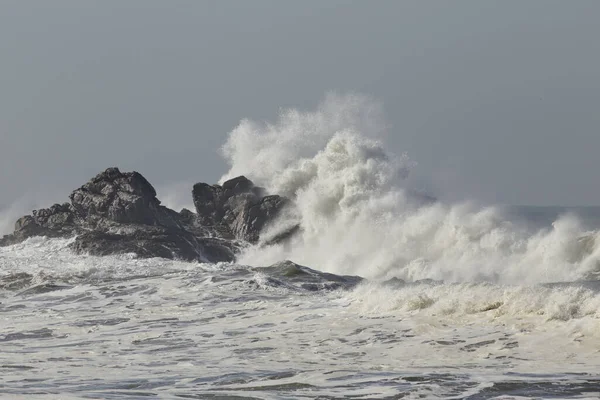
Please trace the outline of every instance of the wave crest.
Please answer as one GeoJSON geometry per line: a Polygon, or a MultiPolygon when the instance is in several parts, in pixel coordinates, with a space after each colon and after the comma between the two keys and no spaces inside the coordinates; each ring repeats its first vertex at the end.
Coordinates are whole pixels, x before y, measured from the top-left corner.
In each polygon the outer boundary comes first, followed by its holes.
{"type": "Polygon", "coordinates": [[[272,192],[286,195],[295,201],[297,209],[282,216],[277,223],[286,226],[300,221],[302,230],[291,243],[267,247],[252,247],[245,252],[240,261],[255,265],[268,265],[286,259],[333,273],[356,275],[378,279],[400,278],[405,280],[432,279],[448,281],[487,281],[505,283],[538,283],[587,279],[598,270],[599,249],[597,232],[586,232],[574,216],[565,216],[556,221],[550,229],[532,233],[515,223],[508,222],[495,207],[479,208],[469,204],[424,204],[405,187],[403,180],[415,165],[405,154],[397,156],[389,152],[385,143],[388,127],[383,120],[380,105],[365,97],[353,95],[343,96],[329,95],[314,113],[283,109],[277,123],[261,123],[245,120],[231,132],[223,149],[231,168],[223,179],[243,173],[272,192]]]}

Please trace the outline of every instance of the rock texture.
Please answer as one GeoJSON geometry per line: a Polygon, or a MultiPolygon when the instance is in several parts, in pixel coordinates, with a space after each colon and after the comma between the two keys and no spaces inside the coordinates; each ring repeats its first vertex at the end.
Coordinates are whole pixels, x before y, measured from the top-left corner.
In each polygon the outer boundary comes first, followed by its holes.
{"type": "Polygon", "coordinates": [[[151,225],[170,227],[181,227],[177,219],[177,213],[161,205],[156,196],[156,191],[148,181],[138,172],[122,173],[116,168],[109,168],[75,191],[70,195],[71,205],[79,220],[91,228],[102,228],[113,223],[151,225]]]}
{"type": "MultiPolygon", "coordinates": [[[[49,208],[34,211],[16,221],[14,233],[0,239],[0,245],[14,244],[33,236],[64,237],[77,236],[71,246],[76,252],[103,255],[125,253],[134,253],[141,257],[159,257],[208,262],[233,261],[237,252],[246,245],[259,242],[261,232],[290,202],[286,199],[277,195],[266,196],[264,189],[257,187],[249,180],[242,176],[225,182],[222,186],[199,183],[194,186],[192,192],[196,213],[186,209],[178,212],[161,205],[151,184],[138,172],[123,173],[116,168],[109,168],[69,195],[70,203],[56,204],[49,208]]],[[[282,240],[286,237],[285,231],[282,240]]]]}
{"type": "Polygon", "coordinates": [[[268,222],[274,220],[289,203],[287,199],[277,195],[265,196],[264,189],[256,186],[243,175],[225,182],[222,186],[199,183],[194,185],[192,193],[194,203],[197,213],[203,224],[208,225],[223,225],[228,228],[235,238],[252,243],[258,242],[261,230],[266,226],[268,222]]]}
{"type": "Polygon", "coordinates": [[[42,236],[55,237],[72,236],[78,232],[74,213],[69,203],[63,204],[56,204],[51,207],[46,209],[34,210],[31,215],[27,215],[18,219],[15,224],[15,233],[3,239],[12,242],[18,242],[33,236],[42,236]]]}

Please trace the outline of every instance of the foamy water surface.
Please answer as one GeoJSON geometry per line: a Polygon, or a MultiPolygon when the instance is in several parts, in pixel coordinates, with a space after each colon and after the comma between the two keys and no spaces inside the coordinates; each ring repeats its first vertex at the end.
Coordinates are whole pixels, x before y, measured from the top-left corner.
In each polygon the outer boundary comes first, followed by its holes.
{"type": "Polygon", "coordinates": [[[487,283],[465,284],[366,282],[350,290],[314,292],[269,279],[268,275],[238,264],[205,265],[156,259],[138,260],[128,257],[78,257],[66,250],[67,240],[32,239],[20,245],[0,249],[1,276],[0,393],[5,398],[149,398],[368,398],[493,398],[503,395],[572,397],[591,398],[600,395],[600,338],[599,289],[594,283],[535,286],[501,286],[487,283]]]}

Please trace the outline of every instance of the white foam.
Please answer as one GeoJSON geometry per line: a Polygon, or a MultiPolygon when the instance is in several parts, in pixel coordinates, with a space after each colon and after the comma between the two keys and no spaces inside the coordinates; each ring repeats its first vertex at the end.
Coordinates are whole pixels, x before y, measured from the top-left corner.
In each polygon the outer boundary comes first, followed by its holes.
{"type": "Polygon", "coordinates": [[[224,179],[243,173],[272,192],[286,195],[295,201],[297,208],[278,222],[284,227],[300,221],[303,231],[291,244],[264,248],[250,248],[241,259],[243,263],[265,265],[287,258],[302,264],[335,273],[356,274],[369,278],[384,279],[395,277],[410,280],[430,278],[454,282],[481,281],[504,283],[533,283],[587,279],[598,273],[600,248],[597,244],[598,233],[585,231],[574,216],[566,216],[556,221],[551,229],[533,234],[505,220],[496,208],[477,208],[469,204],[445,205],[440,203],[429,205],[417,204],[401,183],[414,165],[405,155],[396,156],[388,152],[385,144],[386,124],[382,121],[378,106],[366,98],[358,96],[329,96],[314,113],[285,109],[276,123],[261,123],[245,120],[231,132],[223,151],[231,167],[224,179]]]}
{"type": "Polygon", "coordinates": [[[293,390],[299,396],[390,398],[404,392],[408,398],[434,394],[441,398],[461,398],[485,389],[495,382],[537,379],[519,375],[535,371],[543,379],[573,383],[568,373],[593,374],[598,370],[599,316],[600,298],[595,291],[572,285],[546,287],[501,286],[488,283],[416,284],[396,288],[368,281],[352,291],[311,294],[272,287],[264,273],[248,273],[243,266],[231,264],[208,265],[156,259],[140,260],[127,256],[94,257],[73,255],[68,249],[69,240],[34,238],[21,244],[0,249],[0,278],[19,272],[34,274],[30,290],[50,280],[67,283],[49,291],[0,290],[3,323],[0,340],[5,340],[0,358],[4,381],[1,394],[18,395],[31,391],[89,397],[106,397],[113,388],[121,388],[119,394],[134,392],[168,398],[210,395],[250,395],[273,399],[286,390],[283,385],[310,384],[293,390]],[[42,339],[14,338],[21,335],[43,335],[42,339]],[[434,379],[437,374],[448,375],[439,382],[434,379]]]}
{"type": "Polygon", "coordinates": [[[74,254],[68,247],[75,239],[50,239],[43,237],[32,237],[20,243],[10,246],[0,248],[0,276],[13,273],[28,273],[34,275],[51,276],[66,280],[73,278],[102,281],[112,279],[120,279],[133,276],[144,276],[163,275],[171,271],[181,271],[192,270],[206,265],[157,258],[145,259],[138,259],[132,254],[100,257],[74,254]]]}

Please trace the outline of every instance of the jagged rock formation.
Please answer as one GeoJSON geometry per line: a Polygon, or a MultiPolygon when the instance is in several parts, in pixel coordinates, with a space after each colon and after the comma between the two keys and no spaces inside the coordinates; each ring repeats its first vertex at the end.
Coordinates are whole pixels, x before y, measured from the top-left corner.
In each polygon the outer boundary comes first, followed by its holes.
{"type": "Polygon", "coordinates": [[[47,209],[34,210],[31,215],[27,215],[17,220],[15,224],[15,233],[0,240],[1,245],[3,240],[8,244],[21,241],[29,237],[36,236],[61,237],[72,236],[78,232],[75,221],[75,216],[69,203],[63,204],[56,204],[47,209]]]}
{"type": "Polygon", "coordinates": [[[264,196],[264,189],[256,186],[243,175],[225,182],[223,186],[200,183],[194,185],[192,193],[194,203],[197,213],[202,223],[206,225],[225,225],[237,239],[243,240],[253,243],[257,242],[261,231],[269,221],[273,220],[290,201],[278,195],[264,196]]]}
{"type": "Polygon", "coordinates": [[[247,244],[259,242],[261,230],[289,204],[288,200],[279,196],[265,196],[265,191],[243,176],[225,182],[223,186],[200,183],[194,185],[192,193],[197,213],[184,209],[179,213],[161,205],[151,184],[138,172],[122,173],[116,168],[109,168],[70,194],[70,203],[56,204],[47,209],[41,209],[21,218],[15,223],[15,232],[0,239],[0,245],[14,244],[33,236],[64,237],[77,236],[71,246],[76,252],[103,255],[125,253],[134,253],[141,257],[161,257],[208,262],[233,261],[236,253],[247,244]]]}
{"type": "Polygon", "coordinates": [[[80,221],[84,224],[93,229],[101,228],[114,223],[150,225],[169,227],[181,227],[176,212],[160,205],[160,201],[156,197],[156,191],[148,181],[138,172],[122,173],[116,168],[109,168],[78,189],[72,192],[70,196],[72,208],[80,221]]]}

